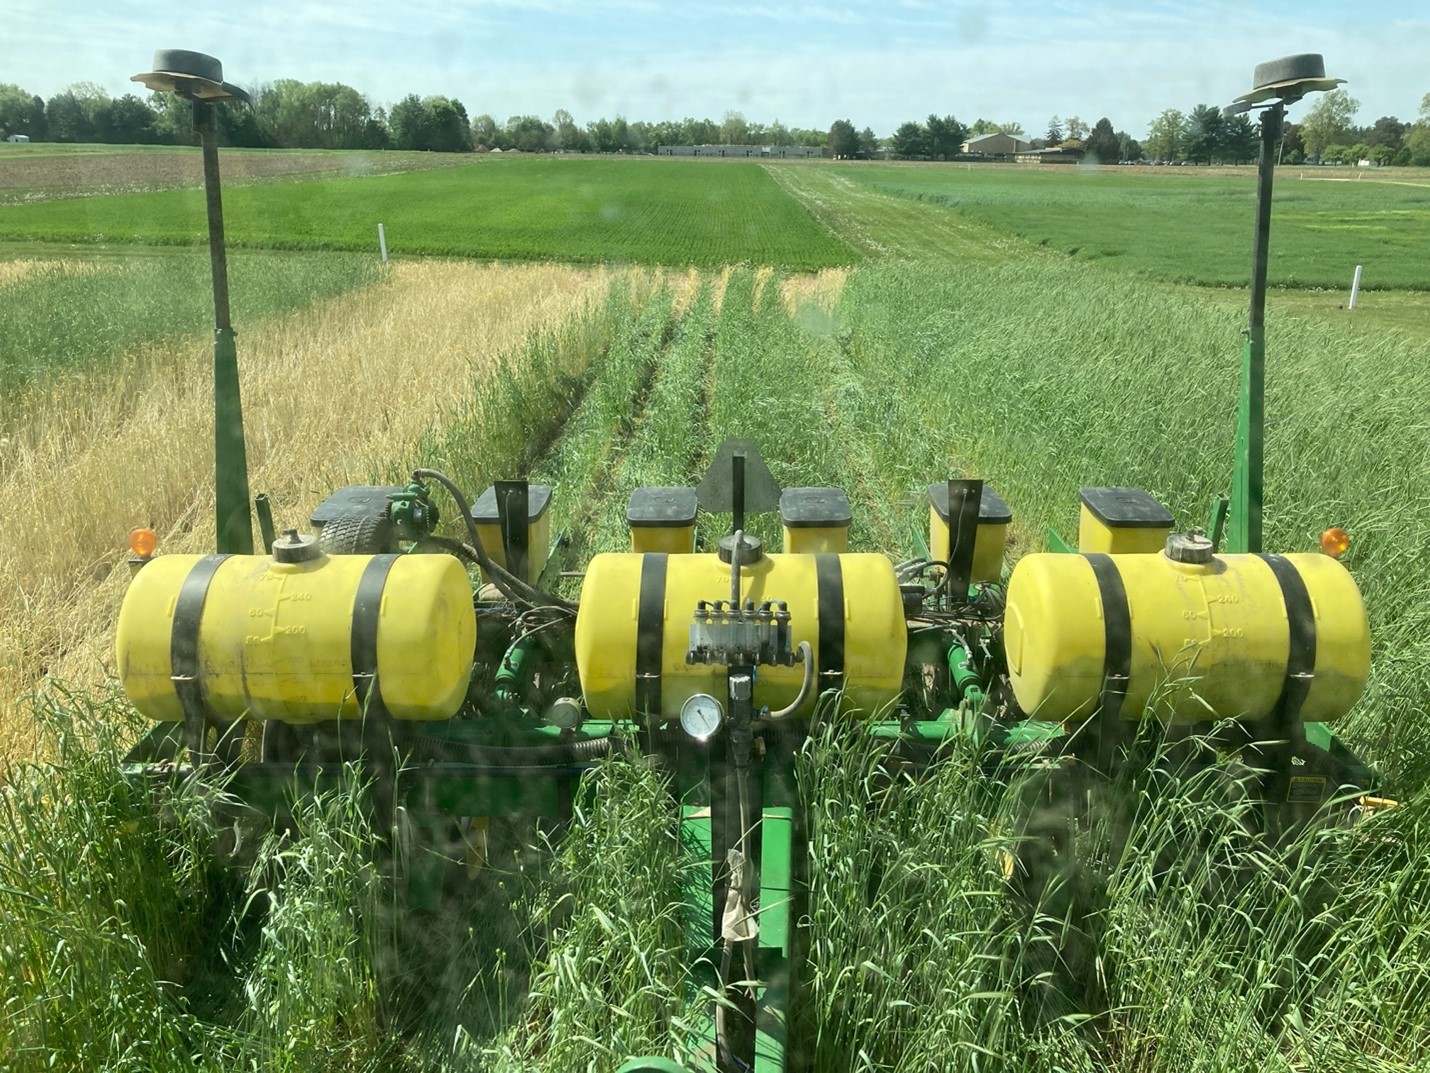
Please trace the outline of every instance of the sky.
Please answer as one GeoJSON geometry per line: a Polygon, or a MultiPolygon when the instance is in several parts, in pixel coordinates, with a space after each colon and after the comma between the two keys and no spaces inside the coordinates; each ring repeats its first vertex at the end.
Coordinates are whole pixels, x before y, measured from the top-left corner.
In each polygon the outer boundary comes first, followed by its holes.
{"type": "Polygon", "coordinates": [[[473,116],[571,112],[578,123],[621,114],[630,119],[722,118],[731,109],[758,121],[822,129],[841,117],[886,136],[903,121],[937,114],[1022,124],[1031,136],[1045,132],[1051,116],[1109,117],[1115,127],[1140,137],[1162,109],[1225,103],[1251,88],[1255,64],[1296,52],[1321,52],[1330,76],[1346,78],[1365,125],[1384,114],[1413,120],[1430,85],[1430,3],[1425,0],[1253,0],[1174,3],[1167,0],[857,0],[803,3],[630,0],[251,0],[188,6],[136,0],[4,0],[0,29],[0,78],[47,98],[74,81],[95,82],[113,94],[142,91],[127,76],[149,69],[154,49],[183,47],[219,57],[227,80],[249,87],[281,78],[348,83],[385,106],[408,94],[456,96],[473,116]]]}

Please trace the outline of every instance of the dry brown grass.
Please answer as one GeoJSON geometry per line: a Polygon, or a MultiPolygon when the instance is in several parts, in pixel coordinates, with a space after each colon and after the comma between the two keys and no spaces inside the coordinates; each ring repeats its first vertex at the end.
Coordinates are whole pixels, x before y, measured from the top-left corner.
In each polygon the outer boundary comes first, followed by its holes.
{"type": "MultiPolygon", "coordinates": [[[[162,552],[199,552],[213,547],[211,358],[207,340],[194,339],[130,356],[95,382],[72,382],[28,401],[28,422],[11,432],[0,467],[0,548],[0,758],[30,755],[36,746],[23,699],[49,677],[81,686],[99,684],[112,671],[112,627],[127,579],[125,536],[131,527],[148,524],[159,533],[162,552]]],[[[606,270],[552,266],[482,266],[443,262],[395,265],[383,284],[243,331],[239,344],[251,487],[270,494],[279,527],[305,524],[308,511],[337,485],[366,482],[396,464],[418,464],[413,447],[505,355],[517,350],[533,328],[561,323],[604,295],[610,279],[606,270]]]]}
{"type": "Polygon", "coordinates": [[[832,313],[841,295],[850,271],[846,266],[821,269],[817,274],[792,276],[784,279],[781,285],[781,296],[789,313],[794,316],[802,306],[813,303],[826,313],[832,313]]]}

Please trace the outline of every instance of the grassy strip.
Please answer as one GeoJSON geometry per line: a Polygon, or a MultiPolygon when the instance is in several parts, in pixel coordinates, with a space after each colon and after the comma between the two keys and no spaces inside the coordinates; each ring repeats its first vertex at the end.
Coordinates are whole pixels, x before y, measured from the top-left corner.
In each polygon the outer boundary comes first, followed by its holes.
{"type": "MultiPolygon", "coordinates": [[[[824,230],[756,164],[707,167],[698,162],[531,158],[498,161],[487,165],[348,180],[301,182],[236,188],[225,196],[227,235],[232,245],[264,248],[374,250],[377,222],[385,222],[388,246],[396,254],[441,254],[487,258],[718,265],[742,261],[814,268],[853,261],[853,252],[824,230]]],[[[70,242],[123,241],[187,245],[202,242],[202,192],[185,190],[0,207],[0,238],[70,242]]]]}
{"type": "MultiPolygon", "coordinates": [[[[753,439],[779,487],[828,485],[849,488],[844,445],[825,433],[829,420],[823,404],[821,371],[810,355],[821,345],[819,338],[794,324],[779,297],[779,280],[741,269],[729,275],[716,328],[711,378],[707,456],[729,435],[753,439]]],[[[778,511],[773,509],[747,515],[747,530],[759,536],[770,550],[779,548],[782,537],[778,511]]]]}
{"type": "MultiPolygon", "coordinates": [[[[1227,176],[1164,174],[1148,169],[1089,168],[883,167],[849,171],[857,181],[883,193],[938,204],[994,228],[1085,260],[1108,260],[1126,269],[1174,281],[1243,286],[1248,282],[1254,203],[1254,171],[1227,176]]],[[[1376,288],[1430,289],[1430,277],[1421,252],[1430,238],[1430,218],[1424,189],[1380,183],[1301,183],[1292,168],[1278,174],[1273,210],[1272,285],[1295,287],[1347,287],[1355,264],[1372,266],[1365,285],[1376,288]]]]}
{"type": "MultiPolygon", "coordinates": [[[[12,392],[39,378],[75,374],[146,344],[198,334],[212,327],[213,309],[207,256],[173,251],[165,256],[136,258],[120,263],[59,262],[33,266],[27,274],[3,286],[0,303],[0,392],[12,392]]],[[[316,256],[244,253],[232,257],[230,267],[232,301],[241,328],[256,319],[292,310],[378,281],[381,269],[375,258],[340,254],[316,256]]]]}
{"type": "Polygon", "coordinates": [[[855,250],[876,259],[954,258],[961,263],[996,263],[1037,254],[1036,247],[963,214],[948,212],[944,206],[892,194],[863,179],[864,164],[819,166],[771,163],[763,165],[781,186],[800,201],[819,222],[855,250]]]}
{"type": "Polygon", "coordinates": [[[702,283],[683,316],[674,327],[673,339],[662,357],[642,420],[633,435],[617,481],[618,490],[626,493],[640,486],[691,486],[698,480],[697,463],[699,445],[706,439],[701,432],[704,420],[703,380],[713,346],[715,309],[713,289],[709,281],[702,283]]]}
{"type": "MultiPolygon", "coordinates": [[[[563,556],[572,569],[580,569],[591,554],[619,546],[624,513],[616,501],[616,478],[630,439],[642,418],[651,384],[671,336],[675,318],[672,293],[664,288],[618,319],[615,336],[587,394],[548,456],[533,470],[533,479],[551,484],[555,490],[553,529],[566,532],[570,541],[563,556]]],[[[616,301],[632,302],[628,293],[616,301]]]]}

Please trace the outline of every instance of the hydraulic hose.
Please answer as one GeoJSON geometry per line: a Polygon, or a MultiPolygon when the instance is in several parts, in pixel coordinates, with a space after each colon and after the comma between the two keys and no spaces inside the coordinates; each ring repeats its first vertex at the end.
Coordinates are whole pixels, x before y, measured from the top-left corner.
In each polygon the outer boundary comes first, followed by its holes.
{"type": "Polygon", "coordinates": [[[804,704],[810,694],[815,672],[813,651],[808,641],[801,641],[798,647],[802,657],[804,672],[800,689],[794,700],[787,706],[777,711],[771,712],[765,717],[770,720],[777,720],[785,718],[792,714],[804,704]]]}

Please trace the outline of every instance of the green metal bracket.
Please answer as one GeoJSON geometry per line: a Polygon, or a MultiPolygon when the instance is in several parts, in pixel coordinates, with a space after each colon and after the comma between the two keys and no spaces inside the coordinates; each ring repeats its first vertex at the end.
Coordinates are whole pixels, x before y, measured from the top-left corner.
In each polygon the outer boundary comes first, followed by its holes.
{"type": "Polygon", "coordinates": [[[917,525],[912,528],[912,540],[916,556],[925,559],[931,558],[931,550],[923,532],[917,525]]]}
{"type": "Polygon", "coordinates": [[[276,535],[270,500],[266,493],[259,493],[254,499],[254,507],[258,521],[261,545],[265,554],[271,554],[276,535]]]}
{"type": "Polygon", "coordinates": [[[1050,528],[1047,532],[1048,544],[1049,551],[1055,553],[1059,553],[1076,554],[1076,549],[1065,541],[1058,532],[1050,528]]]}
{"type": "Polygon", "coordinates": [[[1206,530],[1214,552],[1219,551],[1225,536],[1229,504],[1229,498],[1224,495],[1218,495],[1213,498],[1208,518],[1206,530]]]}

